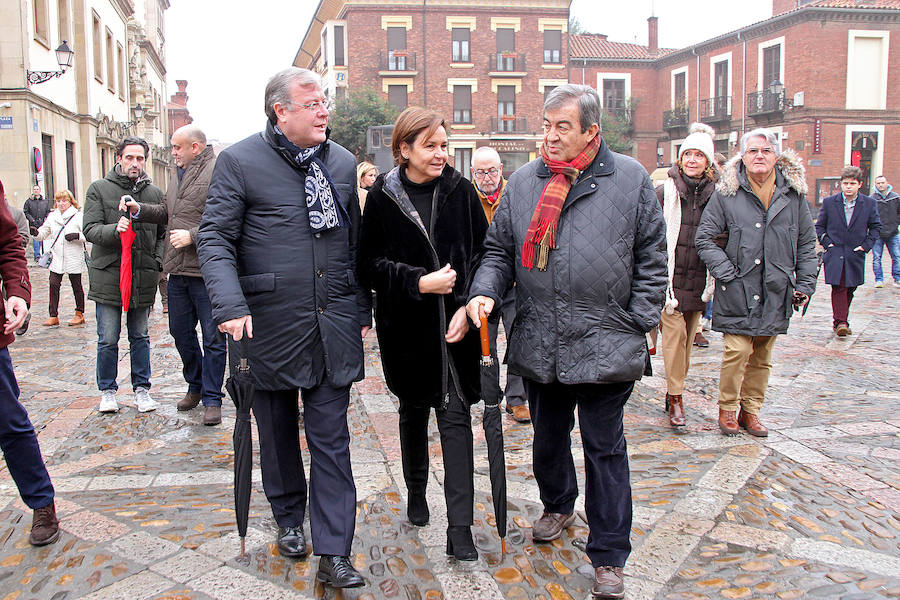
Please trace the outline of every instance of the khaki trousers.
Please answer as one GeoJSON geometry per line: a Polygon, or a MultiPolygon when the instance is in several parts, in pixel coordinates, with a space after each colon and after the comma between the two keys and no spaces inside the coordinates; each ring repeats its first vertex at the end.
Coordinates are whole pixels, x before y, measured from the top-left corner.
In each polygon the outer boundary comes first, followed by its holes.
{"type": "Polygon", "coordinates": [[[664,311],[661,316],[662,336],[661,344],[665,367],[667,386],[667,392],[672,395],[682,395],[685,381],[690,365],[690,357],[694,338],[701,315],[699,311],[683,313],[675,310],[672,315],[664,311]]]}
{"type": "Polygon", "coordinates": [[[763,404],[768,382],[772,367],[771,359],[776,336],[749,336],[725,333],[723,337],[724,343],[724,354],[721,364],[719,390],[719,405],[722,410],[737,411],[740,406],[748,414],[758,414],[763,404]]]}

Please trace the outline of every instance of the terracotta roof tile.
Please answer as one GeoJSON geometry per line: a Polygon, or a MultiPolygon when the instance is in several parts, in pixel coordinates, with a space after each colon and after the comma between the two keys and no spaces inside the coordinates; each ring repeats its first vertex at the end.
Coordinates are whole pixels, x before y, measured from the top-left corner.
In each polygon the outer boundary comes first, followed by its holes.
{"type": "Polygon", "coordinates": [[[650,56],[648,46],[628,43],[609,41],[606,35],[596,34],[575,34],[570,37],[569,44],[570,56],[574,58],[601,58],[624,59],[650,59],[660,57],[675,50],[660,48],[658,54],[650,56]]]}
{"type": "Polygon", "coordinates": [[[900,9],[900,0],[814,0],[803,5],[802,7],[833,8],[847,8],[870,9],[900,9]]]}

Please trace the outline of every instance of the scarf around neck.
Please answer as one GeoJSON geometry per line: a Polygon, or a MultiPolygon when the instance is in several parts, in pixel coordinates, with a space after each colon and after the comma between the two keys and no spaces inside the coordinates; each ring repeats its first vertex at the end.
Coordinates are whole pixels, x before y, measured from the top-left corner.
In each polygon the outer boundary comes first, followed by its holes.
{"type": "Polygon", "coordinates": [[[325,149],[324,143],[308,148],[301,148],[289,140],[277,125],[273,125],[273,131],[277,144],[287,152],[295,163],[306,172],[304,187],[310,227],[315,234],[337,228],[345,228],[349,226],[350,218],[344,207],[337,201],[338,193],[328,170],[322,159],[325,149]]]}
{"type": "Polygon", "coordinates": [[[548,156],[545,142],[541,147],[541,156],[545,164],[553,174],[543,191],[531,220],[522,250],[522,265],[530,271],[535,264],[535,259],[539,270],[546,270],[550,250],[556,248],[556,233],[558,222],[564,202],[572,186],[583,170],[592,164],[601,146],[600,134],[597,134],[571,162],[553,160],[548,156]]]}

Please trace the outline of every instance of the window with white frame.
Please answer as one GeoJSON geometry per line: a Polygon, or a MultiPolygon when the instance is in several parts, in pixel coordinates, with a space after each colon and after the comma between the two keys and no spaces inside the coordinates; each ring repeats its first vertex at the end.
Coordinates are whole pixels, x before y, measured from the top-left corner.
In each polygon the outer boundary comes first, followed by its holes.
{"type": "Polygon", "coordinates": [[[846,108],[860,110],[884,110],[886,106],[888,67],[889,31],[877,30],[849,30],[848,35],[847,89],[846,98],[846,108]]]}

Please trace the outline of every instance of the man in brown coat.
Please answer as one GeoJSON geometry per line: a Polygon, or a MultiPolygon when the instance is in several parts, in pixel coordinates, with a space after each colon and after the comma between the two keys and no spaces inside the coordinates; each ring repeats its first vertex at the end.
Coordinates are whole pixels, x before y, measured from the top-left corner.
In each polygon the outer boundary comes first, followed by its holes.
{"type": "Polygon", "coordinates": [[[204,133],[195,125],[187,125],[176,130],[172,136],[172,152],[177,167],[176,176],[170,179],[164,203],[159,205],[139,204],[135,201],[123,202],[121,209],[131,211],[133,219],[153,223],[167,223],[169,240],[166,245],[162,271],[169,274],[168,287],[169,327],[183,363],[183,373],[188,385],[187,394],[176,404],[179,412],[194,409],[202,401],[204,408],[203,425],[216,425],[221,422],[222,386],[226,361],[226,346],[224,336],[218,329],[212,317],[212,307],[201,275],[196,248],[197,231],[204,211],[208,189],[215,162],[212,147],[207,145],[204,133]],[[196,329],[199,320],[204,343],[202,351],[197,340],[196,329]]]}

